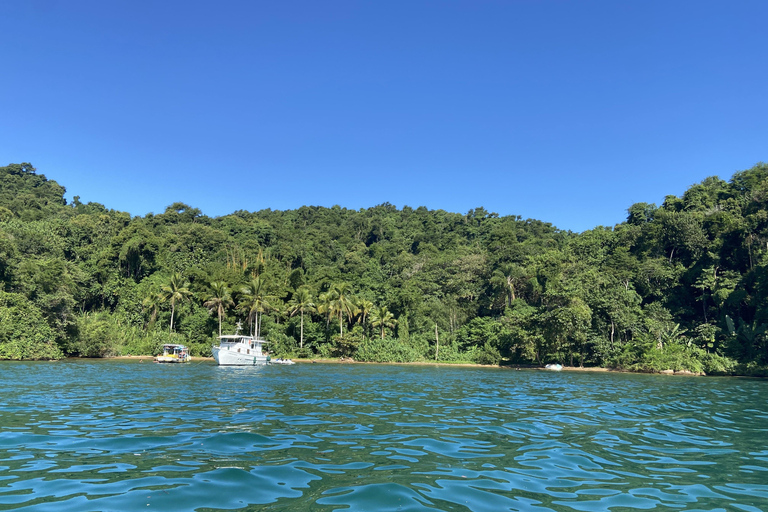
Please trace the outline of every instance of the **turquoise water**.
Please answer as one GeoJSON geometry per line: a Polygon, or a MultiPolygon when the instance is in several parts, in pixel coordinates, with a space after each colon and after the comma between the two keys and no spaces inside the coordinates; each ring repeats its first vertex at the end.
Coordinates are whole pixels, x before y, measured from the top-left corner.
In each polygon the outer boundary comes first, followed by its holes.
{"type": "Polygon", "coordinates": [[[222,368],[208,362],[183,365],[161,365],[131,361],[67,361],[0,364],[0,509],[39,511],[222,510],[485,511],[768,510],[768,381],[740,379],[409,366],[310,364],[280,367],[222,368]]]}

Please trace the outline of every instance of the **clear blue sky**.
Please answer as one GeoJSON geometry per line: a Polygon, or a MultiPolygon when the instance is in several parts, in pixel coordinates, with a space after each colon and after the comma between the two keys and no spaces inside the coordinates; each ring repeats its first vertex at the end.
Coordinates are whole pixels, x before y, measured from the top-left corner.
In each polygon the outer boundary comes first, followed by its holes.
{"type": "Polygon", "coordinates": [[[138,215],[160,211],[179,200],[217,217],[237,210],[292,209],[304,204],[364,208],[385,202],[465,213],[478,205],[500,214],[540,219],[574,232],[622,222],[633,202],[660,202],[713,174],[725,178],[768,158],[768,47],[765,34],[767,1],[549,1],[417,0],[355,1],[28,0],[0,2],[3,37],[0,46],[0,165],[28,161],[67,188],[67,194],[138,215]]]}

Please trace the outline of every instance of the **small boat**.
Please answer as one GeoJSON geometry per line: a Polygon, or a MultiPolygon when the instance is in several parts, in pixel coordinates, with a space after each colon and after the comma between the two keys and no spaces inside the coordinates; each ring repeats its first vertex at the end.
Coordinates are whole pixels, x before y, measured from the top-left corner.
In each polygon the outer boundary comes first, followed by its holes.
{"type": "Polygon", "coordinates": [[[278,358],[270,361],[270,364],[292,365],[296,364],[290,359],[284,359],[278,358]]]}
{"type": "Polygon", "coordinates": [[[233,334],[235,335],[225,335],[219,336],[219,346],[212,346],[213,357],[218,365],[227,366],[240,366],[263,365],[269,363],[269,356],[263,353],[262,346],[268,342],[250,335],[233,334]]]}
{"type": "Polygon", "coordinates": [[[563,367],[561,364],[547,364],[546,366],[545,364],[545,369],[553,371],[561,371],[563,367]]]}
{"type": "Polygon", "coordinates": [[[155,362],[160,363],[183,363],[188,362],[192,359],[186,346],[178,344],[165,344],[163,347],[163,354],[155,357],[155,362]]]}

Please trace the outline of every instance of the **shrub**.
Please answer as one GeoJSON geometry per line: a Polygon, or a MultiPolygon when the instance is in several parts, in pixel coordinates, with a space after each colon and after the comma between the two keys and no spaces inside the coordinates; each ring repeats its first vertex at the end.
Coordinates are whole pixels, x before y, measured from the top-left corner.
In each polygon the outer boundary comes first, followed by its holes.
{"type": "Polygon", "coordinates": [[[371,362],[395,362],[400,363],[411,362],[419,360],[418,353],[409,346],[393,338],[385,337],[384,339],[376,338],[365,340],[357,347],[357,351],[355,356],[357,360],[371,362]]]}
{"type": "Polygon", "coordinates": [[[750,363],[736,365],[735,374],[740,375],[755,377],[768,377],[768,366],[760,365],[755,362],[748,362],[750,363]]]}
{"type": "Polygon", "coordinates": [[[108,312],[99,312],[97,313],[86,313],[78,317],[76,321],[76,335],[68,342],[67,347],[70,353],[85,357],[106,357],[120,355],[120,349],[125,340],[117,338],[124,334],[119,327],[114,325],[117,321],[108,312]]]}
{"type": "Polygon", "coordinates": [[[734,359],[714,353],[709,353],[698,348],[698,357],[702,365],[704,372],[708,375],[732,375],[737,371],[738,363],[734,359]]]}
{"type": "Polygon", "coordinates": [[[318,348],[317,354],[319,358],[324,359],[329,359],[333,358],[338,357],[338,352],[334,344],[330,343],[323,343],[317,346],[317,350],[318,348]]]}
{"type": "Polygon", "coordinates": [[[0,359],[59,359],[63,357],[62,349],[54,342],[54,333],[43,318],[41,311],[32,303],[22,295],[0,291],[0,359]]]}
{"type": "MultiPolygon", "coordinates": [[[[475,363],[475,357],[476,347],[473,347],[468,350],[463,352],[458,349],[455,344],[449,342],[440,345],[437,355],[437,362],[448,363],[475,363]]],[[[429,359],[431,360],[435,360],[435,353],[433,345],[429,359]]]]}
{"type": "Polygon", "coordinates": [[[280,332],[274,331],[267,336],[269,343],[267,347],[271,357],[282,358],[289,358],[296,357],[296,353],[298,349],[298,343],[293,338],[280,332]]]}
{"type": "MultiPolygon", "coordinates": [[[[131,355],[149,356],[156,355],[162,352],[163,345],[168,344],[187,344],[185,337],[178,333],[171,333],[161,328],[142,334],[138,333],[134,333],[135,335],[130,337],[122,348],[122,354],[131,355]]],[[[190,346],[190,354],[197,355],[195,352],[190,346]]]]}
{"type": "Polygon", "coordinates": [[[679,344],[669,344],[660,350],[654,348],[643,354],[641,360],[634,365],[629,366],[632,370],[651,372],[659,372],[670,369],[676,371],[688,371],[696,373],[704,371],[704,368],[701,362],[696,356],[695,350],[679,344]]]}
{"type": "Polygon", "coordinates": [[[482,348],[477,349],[474,354],[474,361],[479,364],[488,365],[499,365],[501,361],[501,355],[499,350],[487,343],[485,343],[482,348]]]}

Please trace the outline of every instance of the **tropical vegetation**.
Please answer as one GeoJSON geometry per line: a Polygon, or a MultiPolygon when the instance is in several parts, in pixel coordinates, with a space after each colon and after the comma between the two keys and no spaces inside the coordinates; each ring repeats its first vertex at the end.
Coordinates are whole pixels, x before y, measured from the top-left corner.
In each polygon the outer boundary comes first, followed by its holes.
{"type": "Polygon", "coordinates": [[[217,335],[241,329],[266,338],[273,354],[294,357],[347,357],[368,361],[431,361],[526,365],[553,363],[653,371],[669,369],[713,373],[759,373],[768,363],[768,165],[760,163],[725,180],[709,176],[680,196],[668,195],[662,204],[640,203],[628,207],[626,222],[579,233],[560,230],[548,222],[494,214],[480,207],[463,214],[386,204],[358,210],[306,206],[293,210],[237,211],[223,217],[209,217],[186,203],[173,203],[162,213],[135,217],[94,202],[65,201],[65,189],[27,163],[0,166],[0,359],[54,359],[66,356],[100,357],[152,353],[169,340],[187,343],[196,355],[208,355],[217,335]]]}

